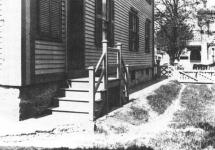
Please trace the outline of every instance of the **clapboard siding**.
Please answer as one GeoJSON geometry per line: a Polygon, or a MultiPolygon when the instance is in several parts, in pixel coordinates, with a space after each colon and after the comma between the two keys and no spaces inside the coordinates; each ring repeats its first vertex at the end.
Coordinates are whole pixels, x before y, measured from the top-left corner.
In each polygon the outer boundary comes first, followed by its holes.
{"type": "Polygon", "coordinates": [[[35,74],[38,75],[54,73],[63,73],[65,72],[66,64],[66,54],[65,43],[64,43],[66,35],[65,33],[66,31],[65,27],[66,19],[65,0],[62,0],[62,42],[54,42],[38,40],[35,41],[35,74]]]}
{"type": "MultiPolygon", "coordinates": [[[[145,53],[145,24],[146,18],[152,20],[153,13],[152,5],[150,5],[144,0],[123,0],[125,1],[119,0],[115,0],[115,25],[114,30],[115,38],[115,42],[119,42],[123,44],[123,50],[122,50],[124,61],[125,59],[126,64],[133,65],[139,65],[152,66],[152,51],[153,53],[152,46],[152,42],[151,42],[150,47],[151,47],[150,52],[151,53],[145,53]],[[139,17],[140,21],[139,28],[140,26],[140,38],[139,47],[140,47],[138,52],[130,52],[129,49],[128,45],[129,41],[128,42],[129,36],[128,26],[129,24],[129,11],[131,7],[135,8],[138,12],[139,17]]],[[[95,36],[94,34],[95,30],[95,0],[86,0],[85,5],[85,60],[85,66],[95,65],[97,63],[102,51],[101,48],[97,48],[94,43],[95,39],[94,40],[95,36]]],[[[115,63],[116,57],[115,53],[110,53],[109,55],[110,61],[111,63],[115,63]]],[[[152,23],[151,25],[151,40],[152,41],[153,36],[152,27],[152,23]]]]}

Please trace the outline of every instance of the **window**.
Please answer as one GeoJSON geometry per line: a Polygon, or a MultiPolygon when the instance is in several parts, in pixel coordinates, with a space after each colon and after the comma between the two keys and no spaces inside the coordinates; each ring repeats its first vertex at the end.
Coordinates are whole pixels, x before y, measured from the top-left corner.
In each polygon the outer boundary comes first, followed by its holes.
{"type": "Polygon", "coordinates": [[[61,40],[61,4],[61,0],[38,0],[38,22],[39,38],[41,38],[47,40],[61,40]]]}
{"type": "Polygon", "coordinates": [[[132,51],[138,51],[139,49],[139,21],[138,12],[132,8],[129,13],[129,50],[132,51]]]}
{"type": "Polygon", "coordinates": [[[152,22],[148,19],[146,19],[145,26],[145,52],[148,53],[150,52],[150,39],[151,41],[150,37],[151,31],[150,33],[151,27],[150,29],[151,23],[152,22]]]}
{"type": "MultiPolygon", "coordinates": [[[[107,33],[107,39],[109,47],[114,45],[114,0],[107,0],[106,9],[107,7],[107,14],[105,22],[105,30],[107,33]]],[[[102,33],[103,29],[102,20],[103,15],[102,10],[102,0],[95,0],[96,4],[95,13],[96,14],[95,19],[95,42],[96,46],[102,47],[102,33]]]]}
{"type": "Polygon", "coordinates": [[[150,6],[151,4],[151,0],[146,0],[146,1],[150,6]]]}
{"type": "Polygon", "coordinates": [[[188,56],[180,56],[180,60],[188,60],[188,56]]]}

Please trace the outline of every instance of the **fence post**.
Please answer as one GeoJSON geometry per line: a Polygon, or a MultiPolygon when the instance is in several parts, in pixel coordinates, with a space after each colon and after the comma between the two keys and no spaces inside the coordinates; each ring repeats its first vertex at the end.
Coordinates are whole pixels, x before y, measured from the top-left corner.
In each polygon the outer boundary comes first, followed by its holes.
{"type": "Polygon", "coordinates": [[[157,74],[158,78],[161,78],[161,71],[160,60],[156,60],[157,64],[157,74]]]}
{"type": "Polygon", "coordinates": [[[95,70],[94,66],[90,66],[88,69],[89,73],[89,98],[90,102],[89,100],[90,105],[89,112],[89,120],[92,122],[94,122],[94,116],[95,118],[94,114],[94,110],[95,98],[95,70]]]}

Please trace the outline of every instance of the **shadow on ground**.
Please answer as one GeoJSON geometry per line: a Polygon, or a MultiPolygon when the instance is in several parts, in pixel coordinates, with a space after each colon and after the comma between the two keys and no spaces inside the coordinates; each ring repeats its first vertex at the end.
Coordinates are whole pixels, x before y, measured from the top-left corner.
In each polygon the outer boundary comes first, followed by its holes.
{"type": "MultiPolygon", "coordinates": [[[[63,148],[44,148],[28,147],[0,147],[1,150],[113,150],[115,149],[103,148],[82,148],[72,149],[61,147],[63,148]]],[[[118,148],[115,150],[153,150],[152,148],[143,146],[140,147],[136,146],[130,146],[132,147],[124,148],[118,148]]]]}
{"type": "Polygon", "coordinates": [[[203,149],[208,147],[209,146],[213,146],[211,147],[215,148],[215,127],[214,127],[208,123],[206,122],[202,122],[198,124],[197,127],[202,129],[206,132],[202,141],[201,142],[201,148],[203,149]]]}
{"type": "Polygon", "coordinates": [[[166,79],[164,78],[159,78],[161,79],[157,79],[146,82],[141,83],[137,85],[134,86],[136,87],[131,87],[130,91],[130,95],[131,94],[140,90],[144,90],[143,89],[148,87],[152,85],[162,81],[166,79]]]}

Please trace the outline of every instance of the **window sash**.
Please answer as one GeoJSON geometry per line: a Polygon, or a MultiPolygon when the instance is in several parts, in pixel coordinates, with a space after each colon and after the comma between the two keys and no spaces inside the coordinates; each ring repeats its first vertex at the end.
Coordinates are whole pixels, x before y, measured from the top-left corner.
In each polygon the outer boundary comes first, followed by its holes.
{"type": "Polygon", "coordinates": [[[131,9],[129,13],[129,50],[132,51],[139,51],[139,21],[138,12],[135,10],[131,9]]]}
{"type": "Polygon", "coordinates": [[[150,33],[151,34],[150,30],[151,22],[149,19],[146,19],[145,26],[145,52],[148,53],[150,52],[150,42],[151,38],[150,35],[151,37],[150,33]]]}

